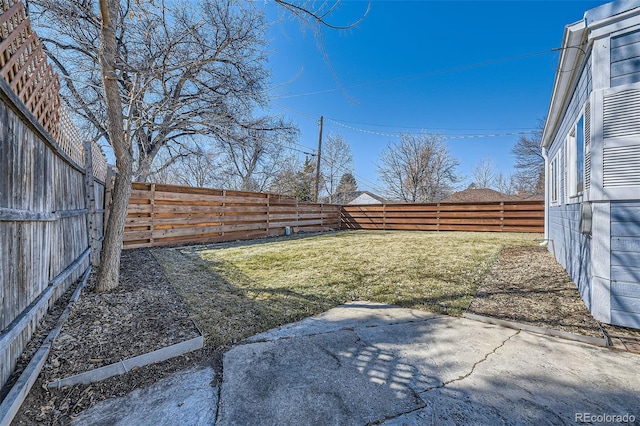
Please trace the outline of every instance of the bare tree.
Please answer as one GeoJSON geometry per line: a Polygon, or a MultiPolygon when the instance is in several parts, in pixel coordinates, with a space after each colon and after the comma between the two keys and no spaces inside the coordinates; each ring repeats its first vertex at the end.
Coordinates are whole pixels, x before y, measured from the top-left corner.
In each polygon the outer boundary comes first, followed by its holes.
{"type": "Polygon", "coordinates": [[[351,173],[353,170],[353,160],[350,145],[339,135],[335,135],[329,134],[324,144],[321,157],[322,163],[320,168],[324,189],[327,195],[327,199],[329,203],[336,202],[335,197],[337,193],[341,176],[346,172],[351,173]]]}
{"type": "Polygon", "coordinates": [[[299,201],[306,202],[313,202],[315,187],[315,173],[316,165],[312,158],[306,157],[303,163],[295,160],[288,161],[285,166],[278,174],[271,184],[269,190],[276,193],[297,197],[299,201]]]}
{"type": "Polygon", "coordinates": [[[538,131],[529,136],[521,136],[517,143],[512,149],[512,153],[515,157],[516,161],[515,166],[516,170],[515,177],[519,191],[531,194],[539,195],[544,193],[544,159],[542,154],[541,144],[543,121],[538,131]]]}
{"type": "Polygon", "coordinates": [[[498,174],[496,168],[495,163],[492,159],[486,158],[480,161],[473,170],[473,174],[474,182],[477,188],[492,188],[495,186],[496,180],[498,174]]]}
{"type": "MultiPolygon", "coordinates": [[[[200,187],[213,187],[217,188],[222,187],[218,171],[220,167],[219,161],[220,155],[217,151],[209,147],[204,148],[197,146],[193,154],[180,159],[166,166],[155,168],[151,176],[154,182],[160,182],[187,186],[200,187]]],[[[164,165],[168,163],[163,161],[164,165]]]]}
{"type": "Polygon", "coordinates": [[[388,145],[386,150],[382,154],[377,168],[381,181],[386,185],[386,195],[390,198],[396,199],[406,202],[436,202],[448,196],[455,188],[460,179],[455,170],[458,164],[458,160],[451,156],[442,136],[433,134],[402,134],[398,143],[388,145]]]}
{"type": "Polygon", "coordinates": [[[274,193],[293,196],[296,196],[297,175],[300,169],[298,166],[292,163],[288,165],[288,167],[283,168],[277,175],[269,187],[269,191],[274,193]]]}
{"type": "Polygon", "coordinates": [[[224,157],[223,164],[220,170],[226,177],[227,187],[237,189],[255,191],[265,191],[286,163],[288,154],[287,150],[298,136],[298,129],[281,119],[268,119],[262,118],[259,123],[253,123],[250,129],[244,128],[238,129],[224,137],[218,139],[217,146],[224,157]]]}
{"type": "Polygon", "coordinates": [[[118,4],[118,0],[99,0],[101,21],[99,60],[104,90],[107,117],[106,130],[116,158],[116,163],[118,170],[115,179],[112,203],[112,212],[109,217],[101,254],[101,265],[99,269],[96,288],[97,291],[106,291],[118,287],[121,249],[128,202],[131,191],[131,180],[133,173],[133,157],[131,151],[131,144],[130,133],[126,133],[123,118],[122,100],[119,91],[117,75],[117,57],[116,36],[118,4]]]}
{"type": "Polygon", "coordinates": [[[368,0],[366,9],[355,18],[346,23],[340,23],[336,17],[342,0],[325,0],[321,1],[313,0],[301,0],[297,1],[285,0],[275,0],[275,2],[291,13],[300,20],[301,23],[319,30],[325,27],[327,28],[341,30],[353,28],[362,22],[368,14],[371,8],[372,0],[368,0]]]}
{"type": "Polygon", "coordinates": [[[495,178],[494,183],[495,189],[504,194],[510,195],[514,195],[517,191],[516,179],[514,175],[506,175],[500,172],[495,178]]]}
{"type": "MultiPolygon", "coordinates": [[[[81,0],[61,2],[50,0],[32,0],[30,14],[36,25],[44,29],[44,41],[63,78],[67,102],[105,137],[113,148],[117,170],[112,209],[104,241],[97,290],[102,291],[117,287],[122,237],[131,181],[135,177],[145,181],[152,169],[152,163],[162,148],[170,146],[182,156],[189,154],[180,150],[191,135],[206,134],[215,137],[228,134],[228,128],[241,127],[247,129],[260,120],[253,119],[253,109],[264,104],[268,74],[264,68],[264,17],[249,3],[240,3],[233,0],[203,0],[198,2],[99,0],[99,20],[95,16],[94,3],[81,0]]],[[[175,161],[176,156],[170,156],[169,161],[175,161]]]]}
{"type": "MultiPolygon", "coordinates": [[[[207,0],[191,3],[169,0],[158,2],[121,0],[116,6],[115,48],[118,72],[114,73],[121,97],[129,103],[126,115],[134,152],[136,180],[146,181],[152,169],[153,161],[162,150],[171,145],[180,157],[190,154],[176,149],[189,141],[188,136],[202,134],[217,138],[227,135],[230,128],[239,127],[248,129],[264,120],[254,118],[253,110],[265,104],[268,73],[265,68],[265,24],[262,13],[249,3],[241,4],[234,0],[207,0]]],[[[99,38],[100,21],[96,20],[91,3],[81,0],[62,2],[51,0],[32,0],[31,14],[35,22],[52,36],[43,38],[49,52],[64,78],[66,97],[74,108],[104,134],[108,134],[104,126],[105,102],[95,64],[95,46],[99,38]]]]}
{"type": "MultiPolygon", "coordinates": [[[[104,239],[96,291],[106,291],[117,287],[123,233],[136,157],[137,177],[147,179],[153,160],[164,146],[180,144],[184,137],[201,133],[226,135],[229,128],[241,127],[248,128],[253,121],[253,108],[264,105],[266,74],[263,66],[264,52],[264,20],[251,3],[232,0],[204,0],[194,2],[139,0],[98,0],[99,12],[97,17],[93,2],[82,0],[57,1],[51,0],[32,0],[37,25],[46,27],[45,33],[53,35],[44,41],[54,48],[50,55],[67,85],[68,100],[82,117],[92,123],[113,147],[117,169],[111,211],[104,239]]],[[[306,7],[279,0],[286,9],[303,13],[306,7]]],[[[316,25],[327,25],[323,20],[317,20],[316,25]]]]}

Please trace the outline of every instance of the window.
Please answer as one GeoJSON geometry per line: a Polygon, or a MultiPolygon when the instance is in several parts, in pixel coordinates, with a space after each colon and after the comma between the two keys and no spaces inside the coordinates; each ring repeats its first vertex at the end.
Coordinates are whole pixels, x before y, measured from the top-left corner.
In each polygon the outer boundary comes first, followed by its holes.
{"type": "Polygon", "coordinates": [[[557,157],[552,160],[551,164],[550,177],[551,175],[550,181],[551,189],[550,187],[551,199],[551,203],[556,204],[558,203],[558,162],[557,157]]]}
{"type": "Polygon", "coordinates": [[[575,167],[576,171],[575,190],[575,194],[579,194],[583,193],[584,181],[584,116],[581,116],[576,125],[576,150],[575,167]]]}
{"type": "Polygon", "coordinates": [[[584,185],[584,144],[585,140],[584,133],[584,115],[581,115],[568,136],[565,141],[566,155],[566,169],[568,173],[567,180],[567,192],[569,197],[577,197],[582,194],[584,185]]]}

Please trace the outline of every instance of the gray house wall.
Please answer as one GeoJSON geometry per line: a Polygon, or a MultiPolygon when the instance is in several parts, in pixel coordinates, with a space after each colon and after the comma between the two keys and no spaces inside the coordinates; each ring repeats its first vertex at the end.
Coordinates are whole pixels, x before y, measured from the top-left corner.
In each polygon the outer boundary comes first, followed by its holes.
{"type": "Polygon", "coordinates": [[[640,328],[640,202],[611,202],[611,257],[610,261],[611,269],[611,283],[610,287],[611,297],[611,322],[630,327],[640,328]]]}
{"type": "Polygon", "coordinates": [[[640,82],[640,29],[611,38],[610,60],[611,68],[611,73],[610,78],[612,87],[640,82]]]}
{"type": "Polygon", "coordinates": [[[605,4],[586,12],[583,20],[567,26],[563,43],[564,48],[542,141],[546,156],[547,195],[546,200],[546,235],[551,242],[549,246],[576,284],[585,303],[596,319],[605,323],[640,328],[640,0],[605,4]],[[584,111],[584,188],[579,196],[571,196],[577,189],[568,187],[574,180],[568,171],[569,150],[566,142],[575,143],[569,137],[575,124],[584,111]],[[555,158],[558,166],[557,201],[551,201],[551,165],[555,158]],[[581,229],[581,222],[592,225],[581,229]],[[571,46],[579,46],[579,54],[571,46]]]}
{"type": "Polygon", "coordinates": [[[565,166],[566,160],[565,139],[582,112],[592,90],[591,65],[591,57],[585,61],[584,66],[567,107],[560,125],[553,142],[548,151],[549,161],[557,157],[560,165],[558,203],[550,206],[548,210],[548,238],[553,240],[548,249],[555,252],[556,259],[567,271],[572,280],[577,286],[581,296],[587,307],[591,310],[591,283],[589,271],[591,270],[591,242],[589,238],[580,232],[580,204],[584,197],[570,198],[568,191],[568,174],[565,166]]]}
{"type": "MultiPolygon", "coordinates": [[[[570,130],[577,120],[588,99],[592,89],[591,56],[586,61],[577,84],[574,90],[569,103],[566,109],[561,123],[555,136],[551,146],[548,151],[549,159],[552,159],[558,151],[564,148],[564,141],[570,130]]],[[[562,185],[563,190],[566,189],[566,185],[562,185]]]]}
{"type": "Polygon", "coordinates": [[[557,260],[567,271],[572,280],[577,286],[581,296],[587,307],[591,309],[590,273],[591,267],[591,240],[579,232],[580,204],[569,204],[562,206],[554,207],[549,210],[549,235],[553,242],[548,248],[554,252],[557,260]]]}

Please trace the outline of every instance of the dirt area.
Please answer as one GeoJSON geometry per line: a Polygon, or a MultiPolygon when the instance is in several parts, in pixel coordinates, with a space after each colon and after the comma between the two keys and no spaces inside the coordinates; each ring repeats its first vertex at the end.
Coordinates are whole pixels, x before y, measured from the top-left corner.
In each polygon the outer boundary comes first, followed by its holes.
{"type": "Polygon", "coordinates": [[[567,273],[553,258],[546,248],[531,246],[523,247],[507,247],[502,250],[497,261],[478,289],[467,312],[515,322],[590,336],[599,337],[607,336],[614,348],[640,353],[640,330],[600,324],[591,316],[580,296],[576,285],[572,282],[567,273]]]}
{"type": "MultiPolygon", "coordinates": [[[[198,364],[212,365],[220,372],[221,354],[208,350],[201,350],[163,362],[143,367],[122,376],[118,376],[90,385],[80,385],[59,389],[47,389],[47,383],[184,341],[198,336],[199,332],[190,317],[186,306],[176,292],[150,251],[146,250],[129,250],[122,252],[120,286],[112,292],[100,293],[93,292],[93,276],[90,280],[53,345],[46,364],[12,424],[24,425],[38,423],[55,425],[68,423],[74,415],[102,400],[116,396],[122,396],[137,388],[146,386],[176,371],[198,364]]],[[[43,340],[55,323],[69,298],[58,304],[56,309],[49,314],[33,341],[43,340]]],[[[40,346],[32,343],[25,351],[16,370],[16,377],[40,346]]]]}
{"type": "MultiPolygon", "coordinates": [[[[120,286],[116,291],[99,294],[92,291],[91,281],[72,312],[55,344],[43,370],[12,424],[17,425],[45,424],[50,425],[67,425],[75,415],[102,400],[126,394],[137,388],[144,387],[176,371],[198,365],[209,365],[219,372],[216,381],[221,381],[222,348],[200,350],[163,362],[136,369],[122,376],[118,376],[90,385],[80,385],[59,389],[47,389],[48,382],[186,340],[198,335],[185,304],[175,290],[150,250],[126,250],[122,257],[120,286]]],[[[594,336],[602,336],[601,329],[585,308],[574,285],[563,270],[545,249],[538,247],[507,247],[501,253],[498,260],[480,286],[468,312],[594,336]]],[[[34,340],[43,339],[55,323],[65,304],[64,299],[47,318],[34,340]]],[[[607,326],[607,331],[628,341],[640,341],[640,331],[607,326]]],[[[25,352],[17,371],[23,369],[38,346],[34,343],[25,352]]]]}
{"type": "Polygon", "coordinates": [[[501,252],[497,261],[479,288],[467,312],[537,326],[597,337],[604,337],[597,320],[592,317],[581,299],[576,287],[564,269],[558,264],[544,247],[506,247],[501,252]]]}

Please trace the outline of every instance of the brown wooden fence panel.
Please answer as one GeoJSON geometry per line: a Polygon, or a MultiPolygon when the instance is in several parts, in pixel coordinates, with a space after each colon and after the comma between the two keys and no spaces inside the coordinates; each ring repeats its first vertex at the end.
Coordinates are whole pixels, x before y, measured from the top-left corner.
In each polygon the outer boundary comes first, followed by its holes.
{"type": "Polygon", "coordinates": [[[544,201],[509,201],[507,202],[461,203],[404,204],[350,205],[342,206],[341,219],[341,227],[347,229],[408,230],[433,231],[470,231],[493,232],[521,232],[542,233],[544,229],[544,201]]]}
{"type": "Polygon", "coordinates": [[[123,248],[152,247],[228,241],[283,235],[288,227],[294,232],[323,231],[340,228],[340,207],[336,205],[310,204],[298,203],[295,198],[274,194],[186,187],[151,183],[133,183],[128,209],[123,240],[123,248]]]}
{"type": "Polygon", "coordinates": [[[88,271],[92,250],[99,251],[103,227],[106,162],[97,144],[86,142],[91,152],[85,156],[82,138],[67,115],[61,122],[57,78],[48,65],[37,38],[31,29],[20,0],[0,0],[0,122],[0,284],[0,386],[5,384],[36,327],[49,308],[71,284],[88,271]]]}

